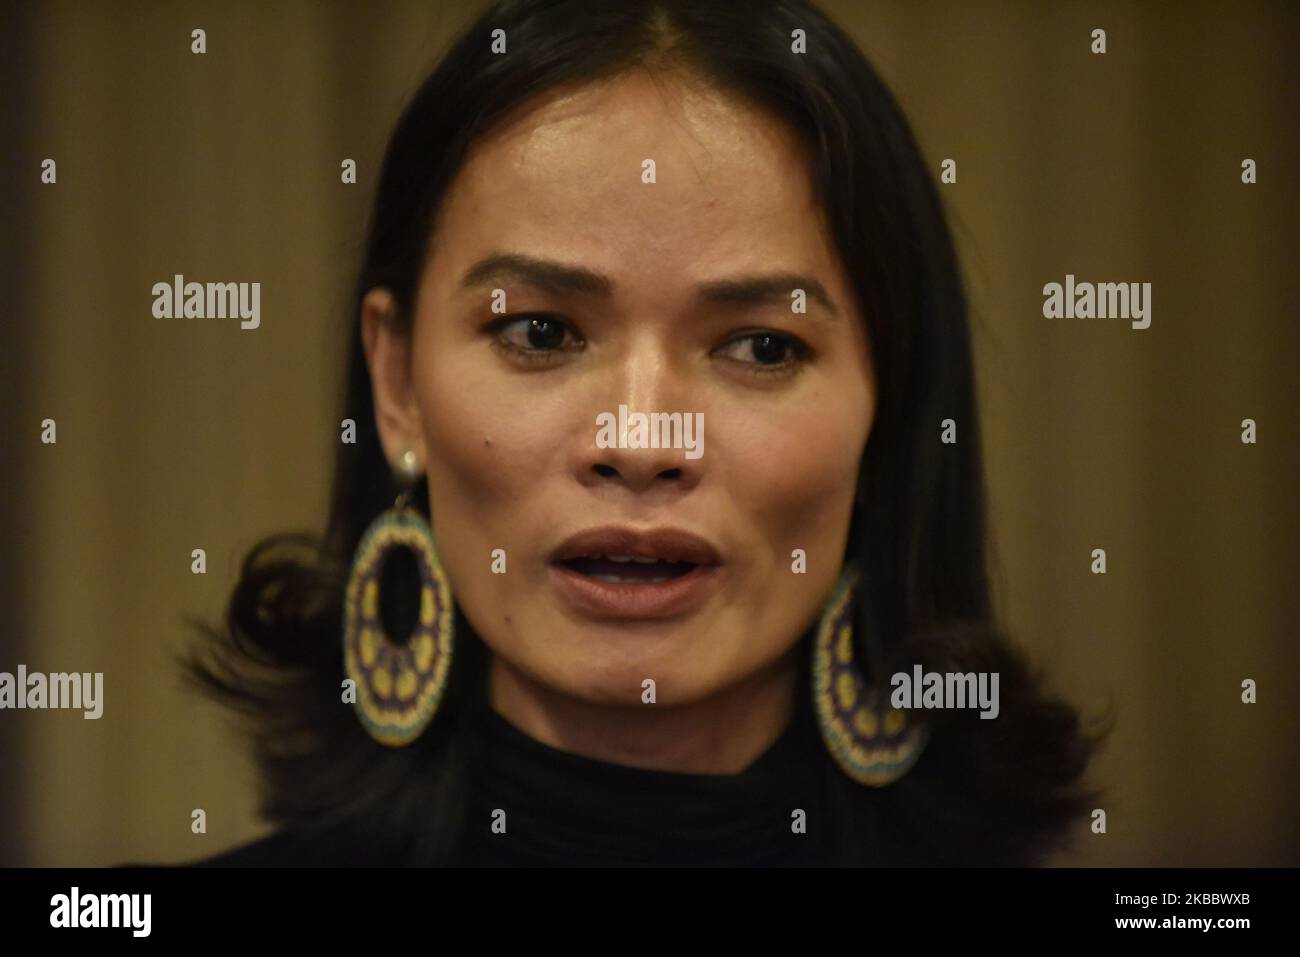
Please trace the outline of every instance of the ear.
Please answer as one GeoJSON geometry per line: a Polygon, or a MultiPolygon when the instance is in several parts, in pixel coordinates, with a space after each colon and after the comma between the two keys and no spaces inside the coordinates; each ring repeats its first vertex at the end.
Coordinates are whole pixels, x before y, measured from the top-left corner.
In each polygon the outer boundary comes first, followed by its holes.
{"type": "Polygon", "coordinates": [[[361,308],[361,335],[372,386],[372,397],[377,429],[384,454],[391,468],[396,467],[404,450],[412,449],[421,465],[427,461],[424,437],[413,387],[412,366],[412,334],[399,325],[397,301],[386,288],[375,287],[364,296],[361,308]]]}

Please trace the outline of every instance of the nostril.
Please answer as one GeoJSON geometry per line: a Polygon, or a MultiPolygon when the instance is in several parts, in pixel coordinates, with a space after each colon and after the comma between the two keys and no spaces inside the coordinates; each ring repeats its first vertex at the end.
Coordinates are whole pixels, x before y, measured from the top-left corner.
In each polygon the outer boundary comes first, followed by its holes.
{"type": "Polygon", "coordinates": [[[611,466],[600,464],[592,466],[595,472],[603,477],[611,477],[618,474],[616,469],[611,466]]]}
{"type": "Polygon", "coordinates": [[[659,477],[674,480],[681,477],[681,468],[671,468],[661,472],[659,477]]]}

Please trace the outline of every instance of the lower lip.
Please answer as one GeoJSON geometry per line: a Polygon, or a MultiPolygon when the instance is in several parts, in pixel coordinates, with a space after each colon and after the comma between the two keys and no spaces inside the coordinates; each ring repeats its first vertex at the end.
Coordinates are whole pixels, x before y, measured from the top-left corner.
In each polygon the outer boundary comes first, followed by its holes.
{"type": "Polygon", "coordinates": [[[697,609],[717,587],[720,565],[698,565],[687,574],[658,582],[636,583],[618,583],[605,581],[581,574],[559,563],[549,565],[554,582],[565,599],[580,612],[591,617],[603,619],[662,619],[684,614],[697,609]]]}

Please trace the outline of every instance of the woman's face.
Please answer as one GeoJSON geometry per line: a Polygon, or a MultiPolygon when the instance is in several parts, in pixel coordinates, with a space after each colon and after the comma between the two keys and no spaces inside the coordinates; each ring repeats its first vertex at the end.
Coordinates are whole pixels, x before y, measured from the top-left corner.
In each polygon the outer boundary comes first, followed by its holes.
{"type": "Polygon", "coordinates": [[[391,299],[376,290],[364,305],[379,427],[389,461],[413,447],[427,472],[433,531],[455,598],[497,659],[548,691],[596,705],[639,705],[645,678],[654,679],[658,705],[701,702],[780,662],[815,619],[842,566],[859,462],[873,420],[875,393],[864,323],[812,194],[807,163],[796,138],[780,122],[732,97],[694,85],[631,73],[609,83],[551,94],[528,104],[474,147],[439,215],[419,290],[410,340],[378,320],[391,299]],[[635,413],[678,413],[678,422],[637,434],[635,413]],[[807,311],[794,311],[796,288],[804,291],[807,311]]]}

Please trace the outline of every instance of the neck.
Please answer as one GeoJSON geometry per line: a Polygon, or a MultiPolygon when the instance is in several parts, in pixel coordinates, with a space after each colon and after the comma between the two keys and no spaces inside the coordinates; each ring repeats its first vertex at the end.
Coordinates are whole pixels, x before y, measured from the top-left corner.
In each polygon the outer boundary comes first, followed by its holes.
{"type": "Polygon", "coordinates": [[[488,675],[490,707],[524,733],[547,746],[597,760],[652,770],[699,774],[736,774],[744,770],[772,746],[793,718],[799,674],[797,653],[794,649],[777,663],[705,699],[682,705],[641,704],[636,706],[593,704],[561,693],[538,683],[493,654],[488,675]]]}

